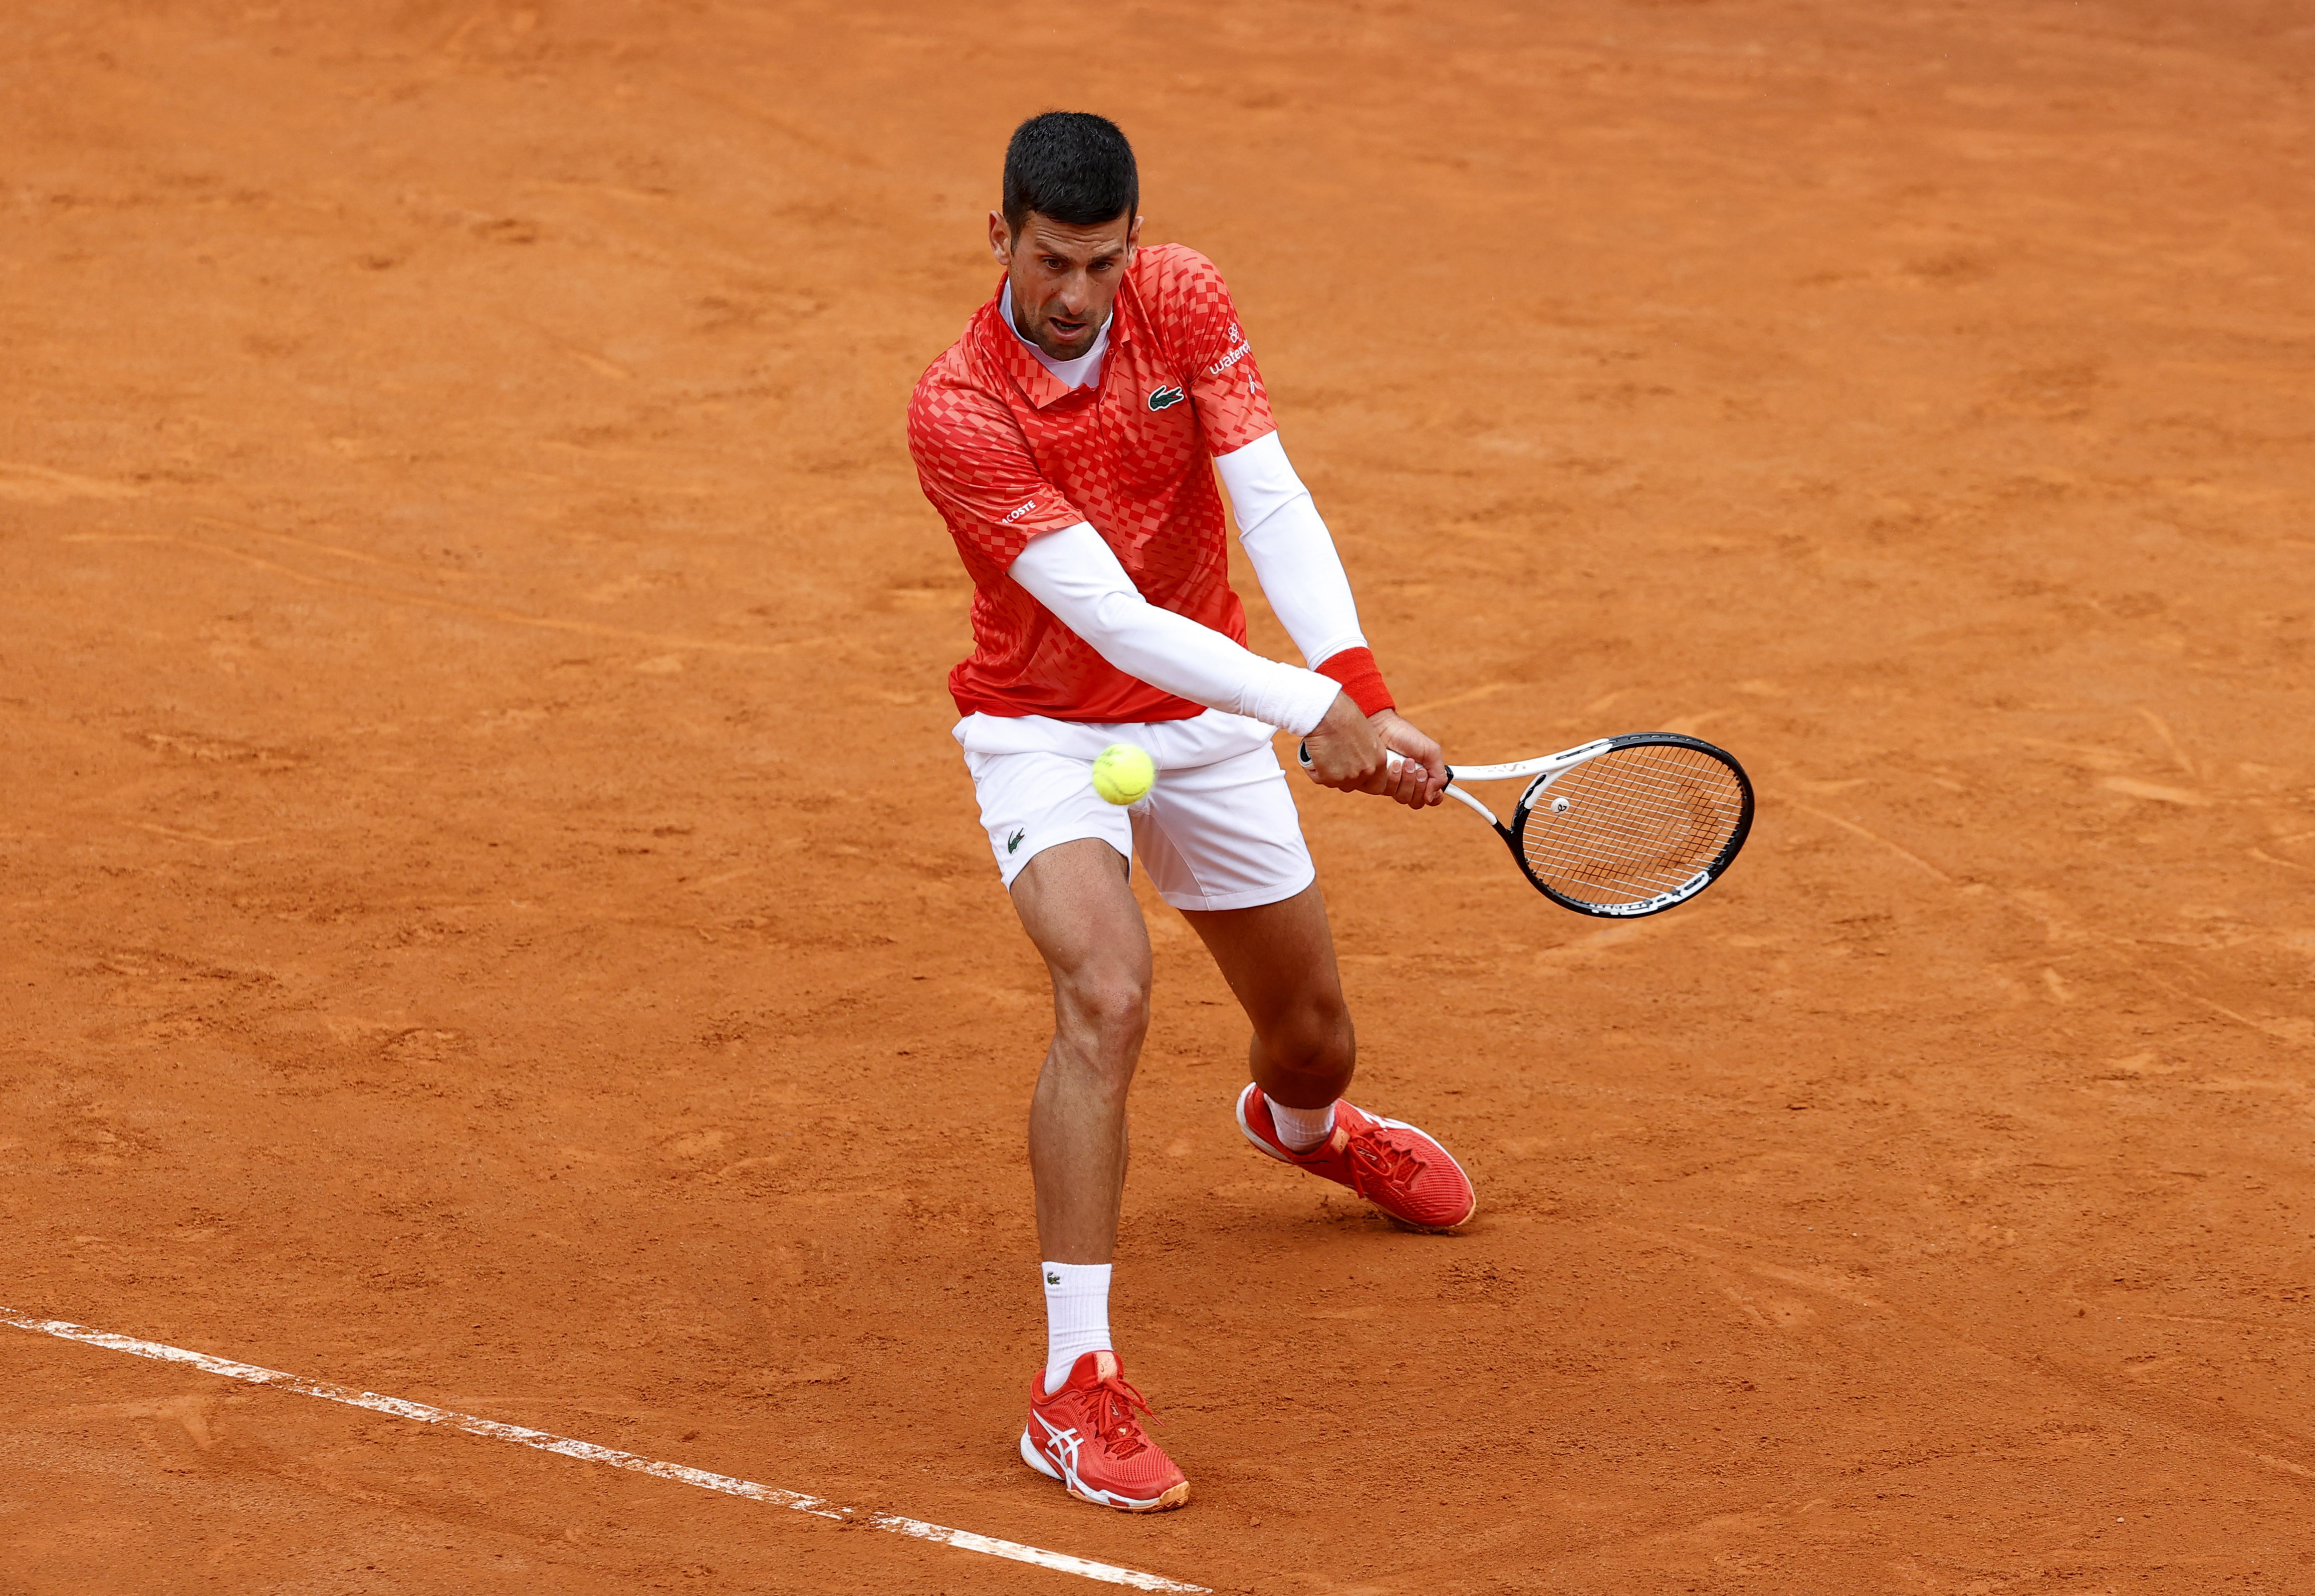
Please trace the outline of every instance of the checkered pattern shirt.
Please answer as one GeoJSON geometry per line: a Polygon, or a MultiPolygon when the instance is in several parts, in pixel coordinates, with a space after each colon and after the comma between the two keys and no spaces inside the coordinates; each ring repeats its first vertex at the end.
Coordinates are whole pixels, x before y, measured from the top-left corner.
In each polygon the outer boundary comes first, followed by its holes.
{"type": "Polygon", "coordinates": [[[1096,385],[1071,390],[1045,369],[1005,322],[997,296],[974,314],[961,339],[919,378],[908,412],[909,440],[922,489],[945,521],[976,589],[971,610],[975,649],[951,674],[950,689],[961,712],[1092,722],[1151,722],[1194,717],[1204,706],[1161,691],[1114,668],[1010,580],[1006,572],[1033,537],[1085,521],[1100,532],[1145,599],[1245,643],[1244,607],[1228,585],[1223,507],[1210,462],[1274,430],[1266,395],[1221,276],[1210,261],[1182,244],[1140,248],[1117,292],[1104,367],[1096,385]]]}

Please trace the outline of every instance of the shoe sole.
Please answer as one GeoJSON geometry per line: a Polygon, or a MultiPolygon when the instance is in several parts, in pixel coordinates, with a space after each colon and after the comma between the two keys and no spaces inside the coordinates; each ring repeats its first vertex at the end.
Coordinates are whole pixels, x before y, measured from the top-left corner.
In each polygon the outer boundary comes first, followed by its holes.
{"type": "MultiPolygon", "coordinates": [[[[1246,1116],[1246,1104],[1258,1087],[1251,1082],[1241,1093],[1235,1105],[1235,1117],[1243,1135],[1256,1149],[1274,1160],[1296,1168],[1302,1168],[1276,1149],[1249,1125],[1246,1116]]],[[[1413,1230],[1428,1234],[1444,1234],[1468,1222],[1477,1213],[1476,1188],[1470,1208],[1460,1218],[1446,1225],[1424,1225],[1393,1214],[1370,1199],[1365,1199],[1393,1221],[1413,1230]]],[[[1451,1153],[1425,1132],[1422,1132],[1463,1177],[1467,1185],[1472,1185],[1469,1176],[1451,1153]]],[[[1404,1122],[1381,1120],[1379,1116],[1368,1116],[1384,1123],[1404,1127],[1404,1122]]]]}
{"type": "Polygon", "coordinates": [[[1134,1513],[1152,1513],[1177,1509],[1189,1502],[1191,1492],[1189,1481],[1183,1480],[1157,1497],[1144,1501],[1117,1496],[1113,1494],[1081,1489],[1064,1476],[1036,1449],[1025,1426],[1018,1445],[1023,1460],[1039,1473],[1062,1485],[1071,1496],[1088,1504],[1134,1513]]]}

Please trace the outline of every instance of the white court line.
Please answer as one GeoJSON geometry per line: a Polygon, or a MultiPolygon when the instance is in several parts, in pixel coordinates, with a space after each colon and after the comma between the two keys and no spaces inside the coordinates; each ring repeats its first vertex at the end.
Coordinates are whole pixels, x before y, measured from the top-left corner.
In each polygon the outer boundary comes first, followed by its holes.
{"type": "Polygon", "coordinates": [[[187,1364],[215,1375],[286,1390],[660,1477],[822,1517],[1145,1591],[1210,1594],[1208,1588],[893,1514],[860,1515],[822,1499],[502,1423],[210,1356],[207,1354],[54,1320],[44,1320],[0,1307],[0,1321],[30,1331],[155,1360],[187,1364]]]}

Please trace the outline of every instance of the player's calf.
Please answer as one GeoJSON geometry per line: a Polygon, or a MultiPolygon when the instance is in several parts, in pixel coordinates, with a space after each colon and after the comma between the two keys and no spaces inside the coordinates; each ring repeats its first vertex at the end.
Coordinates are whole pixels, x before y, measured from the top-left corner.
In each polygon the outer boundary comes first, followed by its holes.
{"type": "Polygon", "coordinates": [[[1317,1108],[1330,1104],[1348,1089],[1356,1065],[1355,1031],[1347,1007],[1336,993],[1331,1000],[1313,999],[1258,1021],[1249,1049],[1250,1071],[1268,1096],[1280,1102],[1317,1108]]]}

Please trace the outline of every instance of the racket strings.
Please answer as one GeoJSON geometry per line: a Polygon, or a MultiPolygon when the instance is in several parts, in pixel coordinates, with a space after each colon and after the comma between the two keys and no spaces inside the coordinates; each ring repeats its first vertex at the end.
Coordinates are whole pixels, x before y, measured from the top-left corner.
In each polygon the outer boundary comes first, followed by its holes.
{"type": "Polygon", "coordinates": [[[1742,824],[1745,810],[1744,791],[1735,771],[1707,751],[1673,745],[1643,744],[1613,750],[1563,776],[1538,794],[1521,828],[1521,850],[1533,875],[1564,896],[1589,902],[1613,904],[1638,902],[1673,890],[1716,863],[1742,824]]]}

